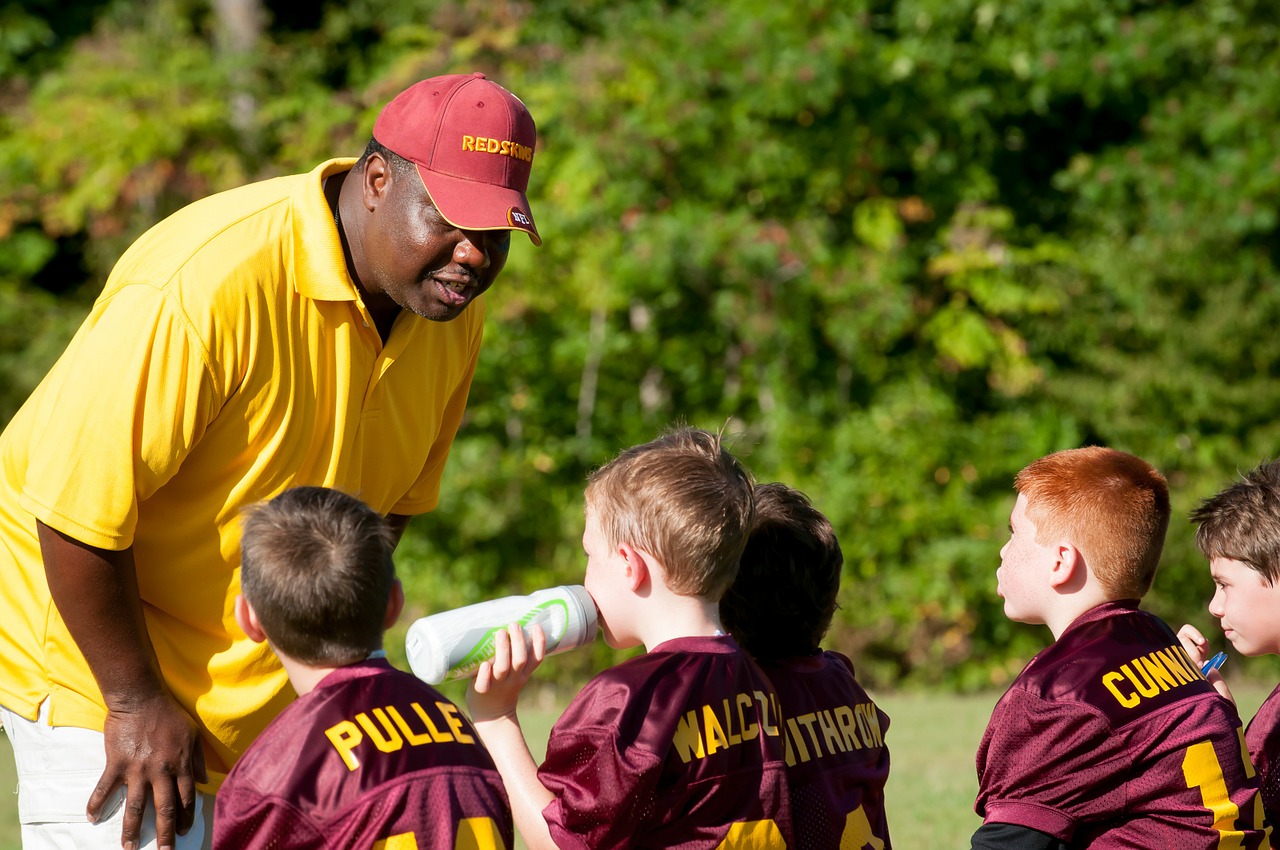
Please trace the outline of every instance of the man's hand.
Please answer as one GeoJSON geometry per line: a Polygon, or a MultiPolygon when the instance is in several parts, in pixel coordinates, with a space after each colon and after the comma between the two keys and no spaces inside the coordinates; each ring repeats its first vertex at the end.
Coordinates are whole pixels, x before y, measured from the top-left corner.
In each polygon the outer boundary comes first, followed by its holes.
{"type": "Polygon", "coordinates": [[[197,726],[190,716],[170,696],[161,695],[137,704],[108,711],[104,729],[106,757],[106,768],[88,801],[87,812],[90,822],[98,819],[107,800],[120,784],[127,785],[121,841],[126,850],[138,847],[148,795],[153,800],[156,813],[157,844],[160,850],[175,847],[175,834],[185,834],[193,824],[196,783],[208,781],[197,726]]]}
{"type": "Polygon", "coordinates": [[[518,699],[521,691],[545,656],[546,637],[540,625],[533,625],[531,632],[531,640],[527,642],[519,624],[513,623],[495,635],[495,655],[492,660],[483,662],[468,690],[466,700],[474,722],[479,723],[495,719],[516,717],[518,699]]]}
{"type": "Polygon", "coordinates": [[[128,785],[121,840],[123,848],[137,847],[148,795],[155,804],[158,847],[173,848],[176,833],[185,833],[194,822],[195,782],[207,779],[195,722],[168,692],[148,634],[132,549],[108,550],[90,546],[41,522],[36,522],[50,594],[100,688],[107,714],[104,725],[106,768],[85,809],[90,820],[97,820],[112,792],[122,783],[128,785]]]}

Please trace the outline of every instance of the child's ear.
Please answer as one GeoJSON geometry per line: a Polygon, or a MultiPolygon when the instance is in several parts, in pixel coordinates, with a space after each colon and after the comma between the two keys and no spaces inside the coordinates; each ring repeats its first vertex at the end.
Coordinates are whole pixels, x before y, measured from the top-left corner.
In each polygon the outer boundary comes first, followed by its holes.
{"type": "Polygon", "coordinates": [[[252,640],[260,643],[266,641],[266,635],[262,629],[256,613],[249,602],[245,599],[243,595],[237,594],[234,603],[234,615],[237,623],[244,633],[252,640]]]}
{"type": "Polygon", "coordinates": [[[1071,584],[1082,584],[1086,576],[1087,567],[1084,560],[1083,555],[1077,547],[1069,543],[1060,543],[1057,548],[1057,557],[1053,566],[1050,571],[1049,582],[1052,588],[1066,590],[1071,584]]]}
{"type": "Polygon", "coordinates": [[[650,568],[647,557],[644,553],[628,544],[619,544],[619,553],[626,565],[625,572],[629,588],[633,592],[637,591],[649,578],[650,568]]]}
{"type": "Polygon", "coordinates": [[[384,630],[392,627],[398,619],[402,611],[405,604],[405,598],[401,581],[395,578],[388,601],[386,615],[384,622],[384,630]]]}

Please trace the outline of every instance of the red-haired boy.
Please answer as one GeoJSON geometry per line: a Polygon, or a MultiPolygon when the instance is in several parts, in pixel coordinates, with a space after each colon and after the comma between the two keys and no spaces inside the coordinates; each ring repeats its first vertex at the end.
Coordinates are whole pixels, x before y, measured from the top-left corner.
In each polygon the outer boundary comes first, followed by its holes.
{"type": "Polygon", "coordinates": [[[1007,616],[1014,621],[1048,625],[1056,641],[1031,660],[997,704],[976,756],[980,790],[974,808],[985,820],[972,838],[972,848],[1063,850],[1068,847],[1209,850],[1229,846],[1259,850],[1268,846],[1257,799],[1258,781],[1242,745],[1240,721],[1233,705],[1211,686],[1192,663],[1169,626],[1138,606],[1154,579],[1170,515],[1167,483],[1160,473],[1136,456],[1107,448],[1091,447],[1054,453],[1030,464],[1014,479],[1017,498],[1010,517],[1010,538],[1002,549],[996,584],[1007,616]]]}

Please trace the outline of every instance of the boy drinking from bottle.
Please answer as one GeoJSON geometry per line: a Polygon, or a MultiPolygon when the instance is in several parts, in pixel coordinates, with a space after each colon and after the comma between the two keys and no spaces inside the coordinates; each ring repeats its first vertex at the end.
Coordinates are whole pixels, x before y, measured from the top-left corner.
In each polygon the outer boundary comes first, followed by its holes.
{"type": "Polygon", "coordinates": [[[644,646],[647,653],[602,672],[584,687],[554,726],[543,765],[536,766],[523,737],[517,712],[519,693],[543,657],[545,641],[539,629],[530,643],[516,624],[500,634],[496,657],[481,666],[467,699],[477,730],[490,750],[511,796],[517,828],[531,850],[604,850],[637,847],[706,850],[723,847],[793,848],[778,704],[771,685],[751,659],[721,627],[718,602],[733,580],[752,521],[753,485],[747,473],[713,433],[685,428],[625,451],[591,476],[586,492],[585,585],[598,607],[601,628],[610,647],[644,646]]]}

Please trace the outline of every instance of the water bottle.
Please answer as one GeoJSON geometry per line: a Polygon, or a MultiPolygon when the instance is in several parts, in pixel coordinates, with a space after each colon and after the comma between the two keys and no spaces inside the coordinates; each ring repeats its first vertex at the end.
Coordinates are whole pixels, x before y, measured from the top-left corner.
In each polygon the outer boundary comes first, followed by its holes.
{"type": "Polygon", "coordinates": [[[537,591],[527,596],[509,596],[439,613],[419,619],[409,627],[406,638],[406,652],[411,669],[417,677],[432,685],[451,679],[473,676],[482,662],[494,658],[494,635],[512,623],[519,623],[527,637],[531,636],[532,625],[539,624],[547,638],[546,655],[563,652],[594,642],[597,632],[597,608],[583,585],[571,585],[537,591]]]}

